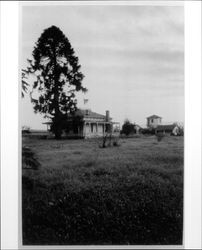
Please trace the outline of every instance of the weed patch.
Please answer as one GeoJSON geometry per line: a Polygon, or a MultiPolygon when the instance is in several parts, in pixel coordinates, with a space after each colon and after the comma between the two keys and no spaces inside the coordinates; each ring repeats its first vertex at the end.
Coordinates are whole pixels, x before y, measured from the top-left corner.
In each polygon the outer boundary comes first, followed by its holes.
{"type": "Polygon", "coordinates": [[[98,169],[94,171],[93,170],[93,175],[97,176],[97,177],[101,176],[110,175],[110,173],[105,169],[99,168],[101,169],[98,169]]]}

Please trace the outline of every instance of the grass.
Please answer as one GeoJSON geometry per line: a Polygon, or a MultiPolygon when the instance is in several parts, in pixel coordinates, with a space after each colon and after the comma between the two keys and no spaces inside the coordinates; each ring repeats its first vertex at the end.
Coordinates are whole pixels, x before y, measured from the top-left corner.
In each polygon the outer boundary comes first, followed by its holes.
{"type": "Polygon", "coordinates": [[[38,171],[23,169],[22,187],[23,219],[23,243],[34,245],[87,245],[97,245],[126,244],[140,245],[144,244],[163,245],[171,245],[182,244],[183,212],[183,137],[164,137],[159,143],[154,135],[135,138],[124,138],[119,141],[119,147],[99,148],[100,141],[96,140],[41,140],[27,137],[23,139],[23,144],[31,148],[36,154],[41,165],[38,171]]]}

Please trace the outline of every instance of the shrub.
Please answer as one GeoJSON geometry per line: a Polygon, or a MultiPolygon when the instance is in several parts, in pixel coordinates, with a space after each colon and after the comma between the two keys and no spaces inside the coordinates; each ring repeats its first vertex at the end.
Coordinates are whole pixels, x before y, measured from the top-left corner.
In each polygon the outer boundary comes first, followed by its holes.
{"type": "Polygon", "coordinates": [[[158,142],[159,142],[166,136],[162,133],[157,133],[156,136],[158,142]]]}
{"type": "Polygon", "coordinates": [[[31,132],[31,131],[30,127],[26,126],[23,126],[22,129],[22,134],[30,134],[31,132]]]}
{"type": "Polygon", "coordinates": [[[134,134],[135,132],[134,124],[132,124],[129,120],[125,120],[125,121],[122,127],[121,134],[129,135],[130,134],[134,134]]]}
{"type": "Polygon", "coordinates": [[[110,147],[113,145],[115,147],[120,146],[119,141],[119,137],[115,136],[111,135],[113,134],[107,134],[107,133],[103,136],[102,140],[102,144],[98,146],[101,148],[105,148],[110,147]]]}
{"type": "Polygon", "coordinates": [[[40,164],[36,157],[35,153],[28,147],[23,146],[22,149],[22,164],[24,168],[28,168],[36,170],[40,167],[40,164]]]}
{"type": "Polygon", "coordinates": [[[111,134],[107,133],[103,136],[102,141],[102,145],[98,146],[101,148],[111,147],[109,146],[111,146],[112,136],[111,134]]]}
{"type": "Polygon", "coordinates": [[[113,146],[116,147],[120,146],[119,142],[119,138],[118,137],[114,137],[113,140],[113,146]]]}
{"type": "Polygon", "coordinates": [[[155,130],[153,129],[143,129],[141,130],[142,134],[147,134],[154,135],[155,134],[155,130]]]}

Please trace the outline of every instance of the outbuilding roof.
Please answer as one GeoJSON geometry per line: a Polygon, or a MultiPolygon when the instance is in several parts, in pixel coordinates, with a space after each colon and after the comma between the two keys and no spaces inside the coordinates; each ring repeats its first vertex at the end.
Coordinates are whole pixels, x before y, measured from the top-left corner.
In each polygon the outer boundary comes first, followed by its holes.
{"type": "Polygon", "coordinates": [[[170,125],[161,125],[157,126],[156,130],[159,131],[171,131],[178,125],[172,124],[170,125]]]}

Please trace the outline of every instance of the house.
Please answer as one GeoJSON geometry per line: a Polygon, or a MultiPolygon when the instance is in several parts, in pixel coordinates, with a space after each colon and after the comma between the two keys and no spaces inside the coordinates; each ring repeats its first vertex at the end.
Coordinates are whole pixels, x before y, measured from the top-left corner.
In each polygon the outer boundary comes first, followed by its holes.
{"type": "Polygon", "coordinates": [[[167,134],[178,135],[180,133],[180,129],[178,125],[176,124],[173,124],[169,125],[161,125],[157,126],[157,129],[156,127],[155,132],[156,134],[161,133],[165,134],[169,133],[167,134]]]}
{"type": "Polygon", "coordinates": [[[142,132],[147,133],[157,134],[159,133],[175,135],[181,135],[182,133],[182,129],[180,127],[177,123],[171,124],[167,124],[163,125],[162,122],[162,117],[155,115],[153,115],[146,118],[147,120],[147,129],[146,129],[142,132]]]}
{"type": "Polygon", "coordinates": [[[162,119],[162,117],[156,115],[152,115],[152,116],[147,117],[147,128],[151,129],[155,129],[157,126],[161,125],[162,119]]]}
{"type": "MultiPolygon", "coordinates": [[[[108,112],[107,110],[105,115],[99,114],[90,110],[91,109],[78,109],[75,113],[75,114],[69,117],[68,121],[68,125],[65,132],[64,132],[66,136],[75,136],[83,138],[99,137],[103,136],[107,133],[112,133],[114,132],[119,133],[120,129],[120,124],[116,122],[112,122],[109,111],[108,112]]],[[[50,130],[50,128],[51,122],[50,122],[43,123],[47,125],[47,129],[50,130]]]]}

